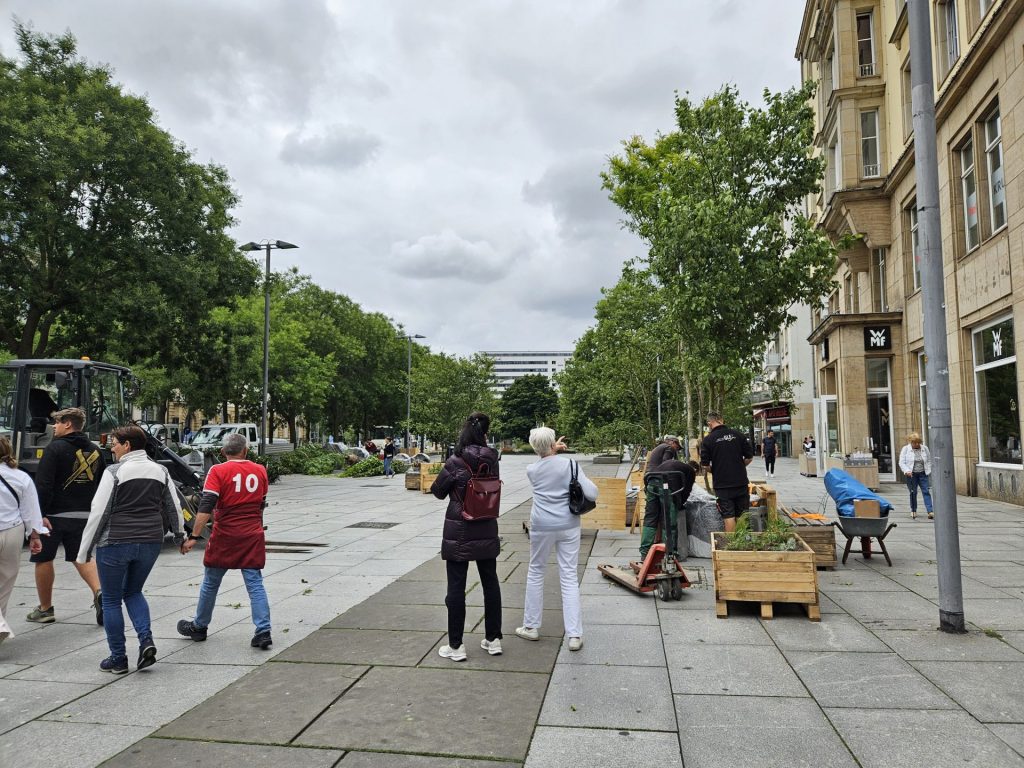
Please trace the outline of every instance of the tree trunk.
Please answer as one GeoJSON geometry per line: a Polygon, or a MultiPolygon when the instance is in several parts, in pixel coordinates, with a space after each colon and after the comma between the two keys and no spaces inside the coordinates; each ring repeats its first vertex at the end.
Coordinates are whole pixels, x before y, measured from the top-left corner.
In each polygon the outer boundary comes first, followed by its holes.
{"type": "Polygon", "coordinates": [[[290,441],[294,447],[298,446],[297,430],[296,417],[293,415],[289,415],[287,419],[290,441]]]}
{"type": "Polygon", "coordinates": [[[228,401],[225,399],[222,403],[221,413],[221,417],[222,423],[229,423],[228,406],[228,401]]]}

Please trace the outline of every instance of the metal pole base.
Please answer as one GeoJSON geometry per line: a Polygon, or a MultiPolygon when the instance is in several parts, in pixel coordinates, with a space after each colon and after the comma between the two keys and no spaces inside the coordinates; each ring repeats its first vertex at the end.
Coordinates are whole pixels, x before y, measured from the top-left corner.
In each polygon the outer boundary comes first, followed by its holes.
{"type": "Polygon", "coordinates": [[[957,634],[965,634],[967,631],[965,627],[965,618],[962,612],[956,613],[940,610],[940,631],[957,634]]]}

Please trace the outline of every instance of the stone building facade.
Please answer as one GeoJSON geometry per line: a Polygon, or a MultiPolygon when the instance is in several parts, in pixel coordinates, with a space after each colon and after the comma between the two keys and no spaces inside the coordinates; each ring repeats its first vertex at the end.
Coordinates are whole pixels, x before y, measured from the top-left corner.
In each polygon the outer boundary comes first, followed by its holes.
{"type": "MultiPolygon", "coordinates": [[[[896,461],[909,431],[927,432],[928,421],[912,130],[908,19],[904,0],[807,0],[796,51],[804,79],[817,80],[815,146],[827,162],[822,193],[808,201],[808,210],[830,236],[859,235],[856,246],[838,255],[833,293],[813,313],[809,340],[815,349],[816,429],[820,454],[868,449],[877,457],[881,477],[899,478],[896,461]]],[[[944,277],[956,483],[958,492],[1024,503],[1020,394],[1024,389],[1024,194],[1024,0],[929,0],[932,24],[944,277]]]]}

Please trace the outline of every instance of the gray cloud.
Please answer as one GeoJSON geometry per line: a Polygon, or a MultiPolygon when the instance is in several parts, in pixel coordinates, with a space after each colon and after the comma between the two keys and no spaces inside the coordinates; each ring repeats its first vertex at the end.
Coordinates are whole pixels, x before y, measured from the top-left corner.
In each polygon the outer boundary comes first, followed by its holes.
{"type": "Polygon", "coordinates": [[[297,165],[335,167],[343,169],[351,169],[369,162],[381,144],[380,139],[358,126],[341,124],[328,126],[322,133],[308,136],[297,130],[291,132],[285,136],[281,151],[281,158],[287,163],[297,165]]]}
{"type": "Polygon", "coordinates": [[[508,273],[513,261],[497,251],[490,243],[484,240],[469,241],[448,228],[437,234],[425,235],[413,242],[401,241],[392,245],[391,254],[395,263],[400,264],[406,276],[429,280],[456,280],[476,284],[490,283],[508,273]]]}

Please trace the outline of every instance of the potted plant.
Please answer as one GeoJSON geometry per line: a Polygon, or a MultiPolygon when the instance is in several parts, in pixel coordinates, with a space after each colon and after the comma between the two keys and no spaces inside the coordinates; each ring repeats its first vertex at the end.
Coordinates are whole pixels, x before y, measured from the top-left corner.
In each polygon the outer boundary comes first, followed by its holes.
{"type": "Polygon", "coordinates": [[[728,600],[760,602],[762,619],[771,619],[773,615],[772,603],[784,602],[801,604],[812,621],[820,621],[820,613],[814,552],[794,531],[793,527],[781,518],[770,519],[764,532],[751,531],[748,518],[745,513],[737,521],[736,529],[732,533],[717,532],[712,535],[712,557],[716,596],[716,611],[719,618],[728,617],[728,600]]]}
{"type": "Polygon", "coordinates": [[[425,462],[420,464],[420,488],[423,493],[429,493],[432,485],[437,476],[441,471],[444,465],[443,462],[437,462],[429,463],[425,462]]]}

